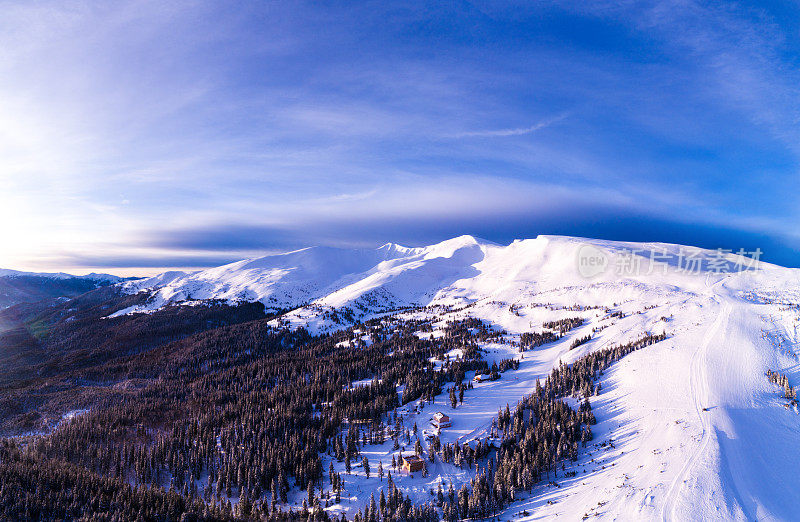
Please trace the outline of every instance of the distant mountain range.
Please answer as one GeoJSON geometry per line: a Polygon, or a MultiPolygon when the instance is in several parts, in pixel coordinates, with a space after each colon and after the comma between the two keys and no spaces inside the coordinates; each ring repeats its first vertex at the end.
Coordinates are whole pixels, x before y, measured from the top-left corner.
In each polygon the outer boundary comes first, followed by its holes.
{"type": "Polygon", "coordinates": [[[0,309],[22,303],[27,303],[60,297],[72,298],[98,287],[122,282],[123,278],[107,274],[99,274],[93,273],[82,276],[76,276],[64,273],[43,273],[23,272],[14,270],[0,269],[0,309]]]}

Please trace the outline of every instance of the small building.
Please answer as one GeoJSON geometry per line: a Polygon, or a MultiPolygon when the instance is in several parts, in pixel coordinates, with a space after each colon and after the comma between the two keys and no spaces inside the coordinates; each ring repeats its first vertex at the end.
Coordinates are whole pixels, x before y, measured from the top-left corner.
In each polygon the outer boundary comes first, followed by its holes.
{"type": "Polygon", "coordinates": [[[495,372],[484,374],[477,374],[474,379],[475,382],[480,383],[482,382],[498,380],[500,377],[499,373],[495,372]]]}
{"type": "Polygon", "coordinates": [[[422,471],[425,465],[424,460],[415,454],[407,455],[401,455],[401,469],[409,473],[412,473],[418,471],[422,471]]]}
{"type": "Polygon", "coordinates": [[[441,412],[437,412],[433,417],[433,425],[440,429],[452,426],[452,424],[449,416],[441,412]]]}

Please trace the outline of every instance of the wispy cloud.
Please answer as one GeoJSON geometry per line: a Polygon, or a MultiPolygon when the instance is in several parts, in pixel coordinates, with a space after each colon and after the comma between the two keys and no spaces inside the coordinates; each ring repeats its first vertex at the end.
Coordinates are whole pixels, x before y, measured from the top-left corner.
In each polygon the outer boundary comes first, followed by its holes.
{"type": "Polygon", "coordinates": [[[517,136],[530,134],[546,128],[568,117],[569,113],[564,113],[557,116],[539,122],[533,125],[527,127],[499,129],[491,130],[462,132],[453,135],[454,138],[475,137],[496,137],[517,136]]]}

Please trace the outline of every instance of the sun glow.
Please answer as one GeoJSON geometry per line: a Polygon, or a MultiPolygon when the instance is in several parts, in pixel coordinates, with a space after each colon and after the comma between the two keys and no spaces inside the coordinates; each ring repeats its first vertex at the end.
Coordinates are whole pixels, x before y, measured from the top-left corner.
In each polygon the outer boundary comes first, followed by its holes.
{"type": "Polygon", "coordinates": [[[3,225],[0,229],[0,266],[9,268],[16,267],[42,239],[36,227],[31,227],[33,219],[25,205],[20,204],[18,197],[4,186],[0,186],[0,221],[3,225]]]}

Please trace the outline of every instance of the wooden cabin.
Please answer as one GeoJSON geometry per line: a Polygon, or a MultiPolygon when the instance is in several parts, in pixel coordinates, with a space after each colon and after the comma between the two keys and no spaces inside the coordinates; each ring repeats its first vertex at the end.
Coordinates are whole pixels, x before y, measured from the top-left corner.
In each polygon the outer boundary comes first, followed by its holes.
{"type": "Polygon", "coordinates": [[[433,421],[432,422],[435,427],[440,428],[444,428],[452,426],[451,420],[449,416],[441,412],[437,412],[433,417],[433,421]]]}
{"type": "Polygon", "coordinates": [[[424,460],[415,454],[407,455],[401,455],[401,469],[409,473],[423,470],[425,465],[424,460]]]}

